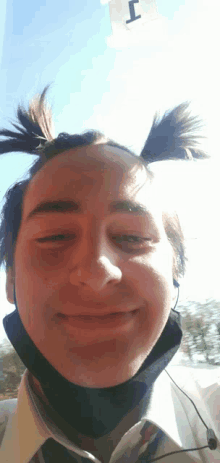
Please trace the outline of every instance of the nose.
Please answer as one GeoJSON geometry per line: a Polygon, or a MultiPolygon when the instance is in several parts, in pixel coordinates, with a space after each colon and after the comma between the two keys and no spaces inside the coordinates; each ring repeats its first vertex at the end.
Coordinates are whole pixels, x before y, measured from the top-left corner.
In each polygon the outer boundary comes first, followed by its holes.
{"type": "Polygon", "coordinates": [[[85,262],[83,262],[70,272],[70,280],[71,284],[79,286],[83,286],[87,287],[91,289],[95,292],[99,292],[103,290],[111,284],[113,285],[119,283],[122,277],[122,273],[119,267],[113,263],[111,259],[107,255],[103,255],[98,257],[93,256],[89,263],[87,258],[85,262]]]}

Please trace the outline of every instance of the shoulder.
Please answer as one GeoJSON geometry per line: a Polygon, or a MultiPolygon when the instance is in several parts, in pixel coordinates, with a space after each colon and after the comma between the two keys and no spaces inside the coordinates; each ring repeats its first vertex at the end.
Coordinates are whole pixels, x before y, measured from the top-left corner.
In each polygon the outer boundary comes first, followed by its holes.
{"type": "Polygon", "coordinates": [[[199,407],[206,417],[211,417],[216,423],[219,422],[218,416],[220,404],[220,367],[212,367],[209,365],[203,365],[203,368],[181,367],[171,367],[166,369],[170,376],[168,380],[172,391],[173,391],[177,394],[180,401],[186,405],[189,411],[189,397],[193,400],[198,409],[199,407]],[[183,393],[185,392],[188,396],[188,397],[183,393]]]}
{"type": "Polygon", "coordinates": [[[6,400],[0,401],[0,425],[6,421],[9,415],[13,414],[16,408],[17,404],[17,399],[10,399],[6,400]]]}
{"type": "Polygon", "coordinates": [[[212,387],[214,384],[216,387],[220,386],[220,368],[218,365],[217,367],[206,364],[202,366],[191,367],[193,366],[170,366],[165,369],[169,374],[177,383],[181,387],[190,387],[191,383],[196,383],[198,387],[204,389],[208,387],[212,387]]]}
{"type": "Polygon", "coordinates": [[[0,401],[0,442],[1,444],[6,428],[7,428],[7,424],[9,420],[9,417],[13,415],[15,411],[17,404],[17,399],[8,399],[10,400],[6,400],[0,401]]]}

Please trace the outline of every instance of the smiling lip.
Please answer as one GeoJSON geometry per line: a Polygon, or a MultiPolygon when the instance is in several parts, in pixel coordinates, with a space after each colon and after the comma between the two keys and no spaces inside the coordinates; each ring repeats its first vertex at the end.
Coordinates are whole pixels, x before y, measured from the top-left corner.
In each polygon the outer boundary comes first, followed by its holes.
{"type": "Polygon", "coordinates": [[[131,310],[117,310],[114,312],[105,312],[100,310],[97,312],[87,312],[81,313],[83,312],[74,315],[70,315],[66,314],[58,313],[57,316],[62,319],[81,318],[101,318],[99,319],[105,318],[111,316],[120,315],[124,315],[133,312],[138,309],[135,309],[131,310]]]}
{"type": "Polygon", "coordinates": [[[85,330],[90,332],[95,331],[101,331],[106,333],[109,331],[114,330],[114,332],[129,331],[132,327],[137,314],[139,312],[139,308],[132,311],[111,313],[99,316],[95,315],[87,314],[71,316],[66,316],[62,314],[57,314],[57,320],[59,325],[64,328],[67,333],[70,334],[78,333],[78,330],[85,330]]]}

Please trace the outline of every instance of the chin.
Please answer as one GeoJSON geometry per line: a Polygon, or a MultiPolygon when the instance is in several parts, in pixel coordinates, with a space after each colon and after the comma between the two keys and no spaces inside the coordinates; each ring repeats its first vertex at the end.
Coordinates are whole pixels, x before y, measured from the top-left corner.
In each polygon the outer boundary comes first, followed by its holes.
{"type": "MultiPolygon", "coordinates": [[[[143,354],[136,358],[129,358],[128,354],[116,359],[107,355],[99,358],[99,361],[95,358],[89,360],[72,358],[66,359],[65,364],[60,365],[57,369],[62,376],[72,383],[82,387],[97,388],[103,388],[114,387],[127,381],[133,377],[138,371],[147,355],[143,354]]],[[[100,347],[99,349],[99,356],[100,354],[100,347]]]]}

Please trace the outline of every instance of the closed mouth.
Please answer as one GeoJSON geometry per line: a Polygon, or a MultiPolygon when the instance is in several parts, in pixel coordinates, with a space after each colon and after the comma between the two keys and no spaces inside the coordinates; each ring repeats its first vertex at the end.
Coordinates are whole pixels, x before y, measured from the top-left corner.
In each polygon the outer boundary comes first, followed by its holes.
{"type": "Polygon", "coordinates": [[[63,314],[59,313],[57,316],[62,319],[73,319],[75,318],[85,320],[103,319],[108,318],[113,318],[116,316],[122,316],[128,314],[135,313],[135,312],[140,309],[135,309],[131,311],[126,311],[112,312],[97,314],[92,313],[88,313],[72,315],[63,314]]]}

